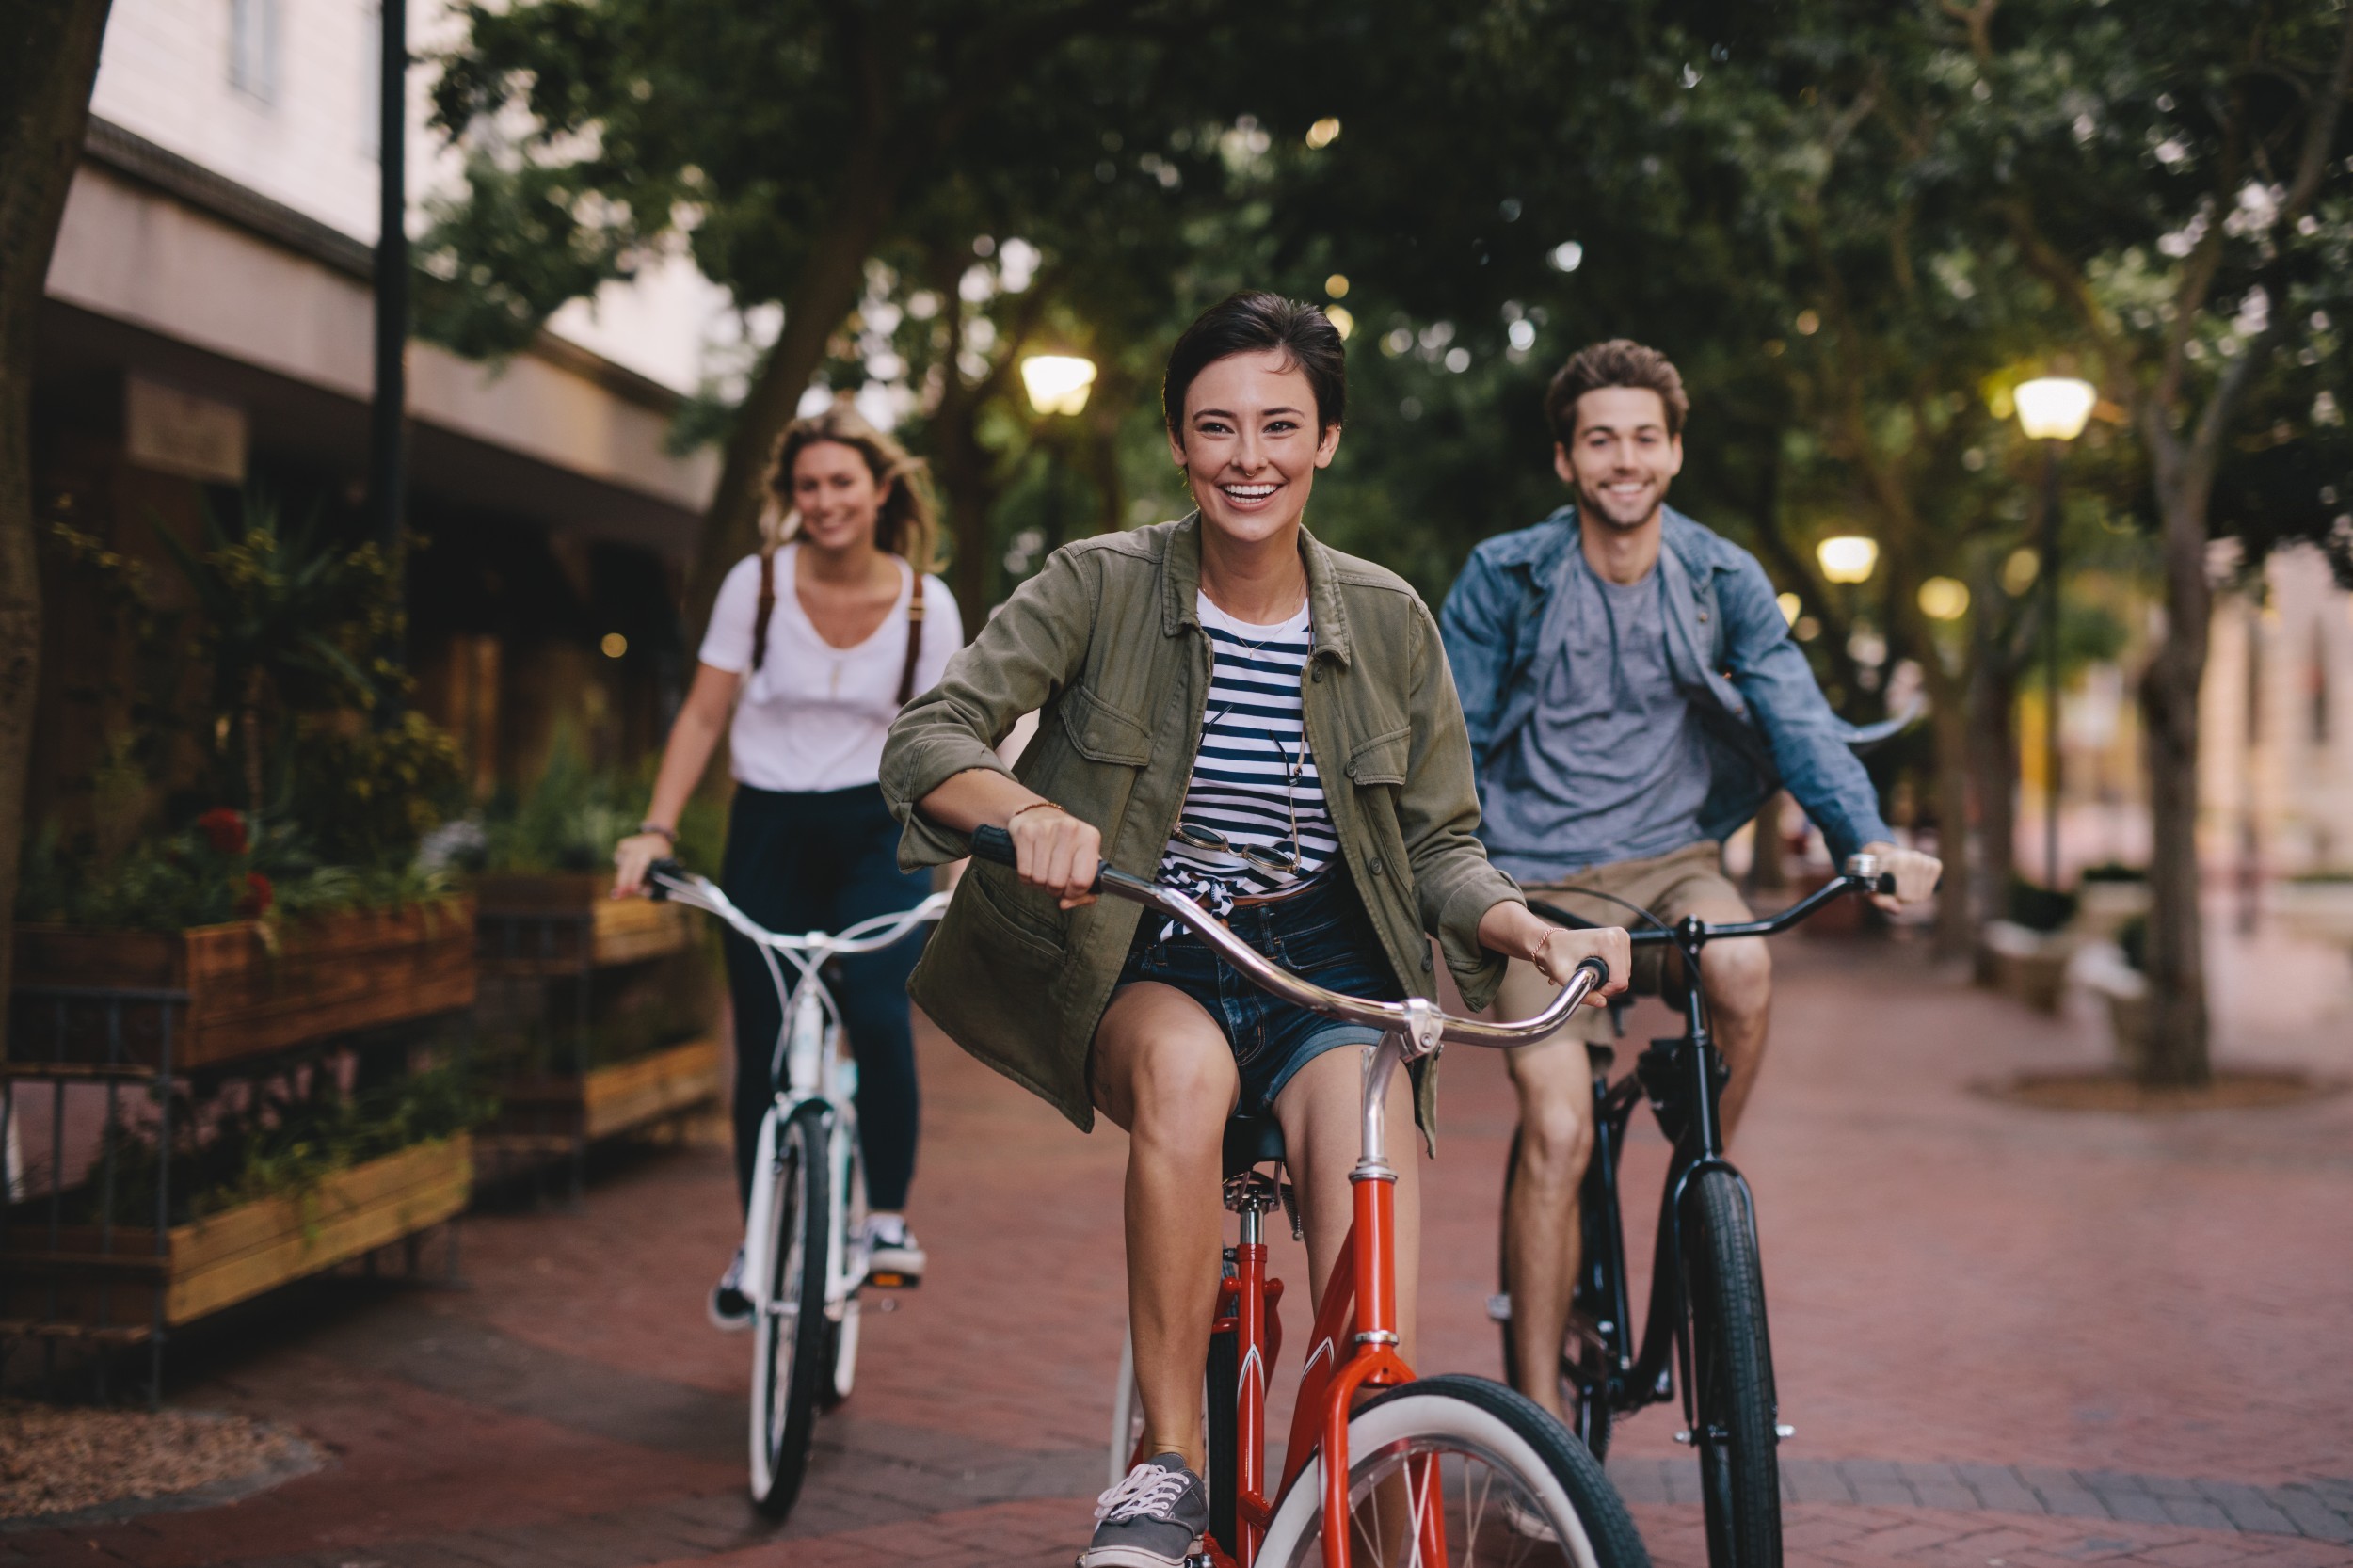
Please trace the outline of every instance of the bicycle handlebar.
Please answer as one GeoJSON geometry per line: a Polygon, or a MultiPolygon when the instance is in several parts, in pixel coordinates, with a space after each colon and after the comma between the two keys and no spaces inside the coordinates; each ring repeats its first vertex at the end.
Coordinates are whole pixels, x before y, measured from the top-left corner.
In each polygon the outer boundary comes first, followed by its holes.
{"type": "MultiPolygon", "coordinates": [[[[1694,920],[1688,922],[1688,936],[1694,947],[1717,939],[1776,936],[1792,929],[1839,896],[1896,892],[1894,874],[1880,872],[1878,856],[1858,853],[1846,860],[1841,875],[1774,916],[1747,921],[1715,923],[1694,920]]],[[[1681,944],[1687,936],[1685,923],[1671,927],[1629,930],[1630,940],[1634,946],[1681,944]]],[[[1550,904],[1530,899],[1529,909],[1545,919],[1568,928],[1591,928],[1598,924],[1550,904]]]]}
{"type": "Polygon", "coordinates": [[[717,916],[747,939],[765,947],[796,953],[859,954],[890,946],[924,921],[938,918],[948,904],[948,894],[936,892],[909,909],[874,916],[830,935],[820,933],[794,936],[768,931],[742,913],[713,882],[687,871],[673,858],[655,861],[647,871],[648,898],[658,901],[672,900],[717,916]]]}
{"type": "MultiPolygon", "coordinates": [[[[1403,1002],[1376,1001],[1325,989],[1279,967],[1242,941],[1190,896],[1103,864],[1090,891],[1118,898],[1164,914],[1188,927],[1225,961],[1263,990],[1311,1012],[1399,1033],[1417,1055],[1434,1048],[1436,1039],[1499,1048],[1529,1044],[1554,1033],[1572,1015],[1593,989],[1609,982],[1608,965],[1596,956],[1580,961],[1566,986],[1543,1012],[1528,1019],[1504,1023],[1449,1015],[1419,999],[1403,1002]]],[[[970,834],[974,857],[1009,868],[1017,865],[1013,841],[1006,829],[984,824],[970,834]]]]}

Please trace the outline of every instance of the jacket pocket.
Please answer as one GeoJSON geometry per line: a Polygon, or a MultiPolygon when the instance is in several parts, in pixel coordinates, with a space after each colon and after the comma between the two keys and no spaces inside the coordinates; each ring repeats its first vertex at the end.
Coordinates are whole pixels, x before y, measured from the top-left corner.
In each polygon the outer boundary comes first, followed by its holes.
{"type": "Polygon", "coordinates": [[[1011,944],[1003,957],[1016,962],[1039,959],[1057,964],[1064,955],[1065,941],[1060,918],[1034,906],[1048,900],[1049,895],[1024,888],[1009,872],[975,861],[959,888],[969,888],[977,920],[994,944],[1011,944]]]}
{"type": "Polygon", "coordinates": [[[1410,756],[1411,728],[1404,726],[1356,745],[1350,755],[1346,769],[1347,776],[1359,787],[1381,785],[1402,787],[1410,756]]]}
{"type": "Polygon", "coordinates": [[[1141,721],[1108,705],[1084,686],[1072,686],[1062,696],[1062,721],[1073,749],[1091,761],[1141,768],[1151,760],[1152,733],[1141,721]]]}

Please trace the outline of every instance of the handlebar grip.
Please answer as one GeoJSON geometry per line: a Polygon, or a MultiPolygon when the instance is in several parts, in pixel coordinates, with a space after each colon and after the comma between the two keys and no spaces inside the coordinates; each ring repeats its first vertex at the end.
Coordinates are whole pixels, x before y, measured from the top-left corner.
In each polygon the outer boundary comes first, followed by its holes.
{"type": "Polygon", "coordinates": [[[1874,889],[1878,894],[1894,895],[1897,890],[1897,880],[1893,872],[1882,872],[1877,877],[1874,889]]]}
{"type": "Polygon", "coordinates": [[[1004,828],[990,824],[984,824],[975,828],[970,836],[972,856],[976,858],[990,861],[1010,869],[1017,865],[1015,847],[1009,832],[1004,828]]]}
{"type": "Polygon", "coordinates": [[[1589,955],[1577,966],[1577,970],[1592,970],[1594,976],[1592,988],[1596,990],[1608,984],[1610,977],[1610,970],[1607,961],[1596,955],[1589,955]]]}
{"type": "Polygon", "coordinates": [[[680,880],[687,874],[681,864],[674,857],[664,857],[651,862],[647,869],[644,896],[654,901],[666,900],[669,896],[669,888],[657,879],[664,876],[680,880]]]}

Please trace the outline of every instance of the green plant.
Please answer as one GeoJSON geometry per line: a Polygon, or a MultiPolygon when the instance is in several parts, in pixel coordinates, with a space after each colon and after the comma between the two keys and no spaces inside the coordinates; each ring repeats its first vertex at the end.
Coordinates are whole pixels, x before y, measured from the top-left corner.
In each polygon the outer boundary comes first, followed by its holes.
{"type": "Polygon", "coordinates": [[[2007,902],[2007,917],[2013,923],[2037,932],[2051,933],[2062,929],[2074,917],[2079,900],[2073,894],[2046,888],[2020,878],[2013,878],[2009,886],[2007,902]]]}
{"type": "MultiPolygon", "coordinates": [[[[590,762],[570,728],[558,728],[540,776],[528,790],[494,800],[487,821],[486,870],[532,872],[599,871],[610,866],[615,843],[635,830],[649,796],[656,757],[632,769],[599,768],[590,762]]],[[[678,857],[697,870],[715,873],[724,849],[724,812],[716,801],[701,796],[691,799],[679,823],[678,857]]]]}
{"type": "Polygon", "coordinates": [[[2079,873],[2082,883],[2113,883],[2140,884],[2147,882],[2148,874],[2145,867],[2135,866],[2117,861],[2107,861],[2087,867],[2079,873]]]}
{"type": "Polygon", "coordinates": [[[2128,967],[2136,972],[2145,972],[2146,967],[2149,923],[2146,916],[2135,916],[2124,922],[2117,932],[2116,941],[2128,967]]]}
{"type": "MultiPolygon", "coordinates": [[[[218,1100],[177,1115],[169,1163],[170,1224],[184,1224],[240,1204],[276,1196],[306,1197],[334,1173],[424,1142],[447,1138],[487,1121],[497,1108],[472,1073],[452,1061],[346,1096],[320,1065],[259,1086],[248,1102],[218,1100]]],[[[105,1128],[101,1155],[113,1154],[113,1181],[82,1187],[69,1207],[72,1224],[95,1223],[107,1211],[118,1225],[152,1225],[164,1160],[152,1125],[136,1127],[119,1121],[105,1128]]]]}

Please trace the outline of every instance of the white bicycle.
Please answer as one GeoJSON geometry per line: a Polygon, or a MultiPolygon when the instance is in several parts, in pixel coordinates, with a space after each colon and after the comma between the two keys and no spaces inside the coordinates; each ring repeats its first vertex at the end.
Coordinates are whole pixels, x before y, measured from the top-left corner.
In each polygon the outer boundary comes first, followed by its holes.
{"type": "Polygon", "coordinates": [[[830,958],[885,949],[945,911],[949,895],[936,892],[908,910],[871,918],[834,934],[786,935],[766,930],[744,916],[717,886],[668,860],[648,869],[648,894],[702,909],[724,920],[760,951],[782,1002],[782,1022],[771,1064],[773,1098],[760,1125],[744,1241],[743,1290],[755,1310],[750,1434],[751,1498],[765,1514],[781,1520],[793,1506],[806,1474],[817,1414],[839,1407],[852,1393],[858,1343],[859,1291],[870,1280],[865,1184],[855,1100],[858,1078],[836,1005],[819,972],[830,958]],[[779,955],[797,972],[788,983],[779,955]]]}

